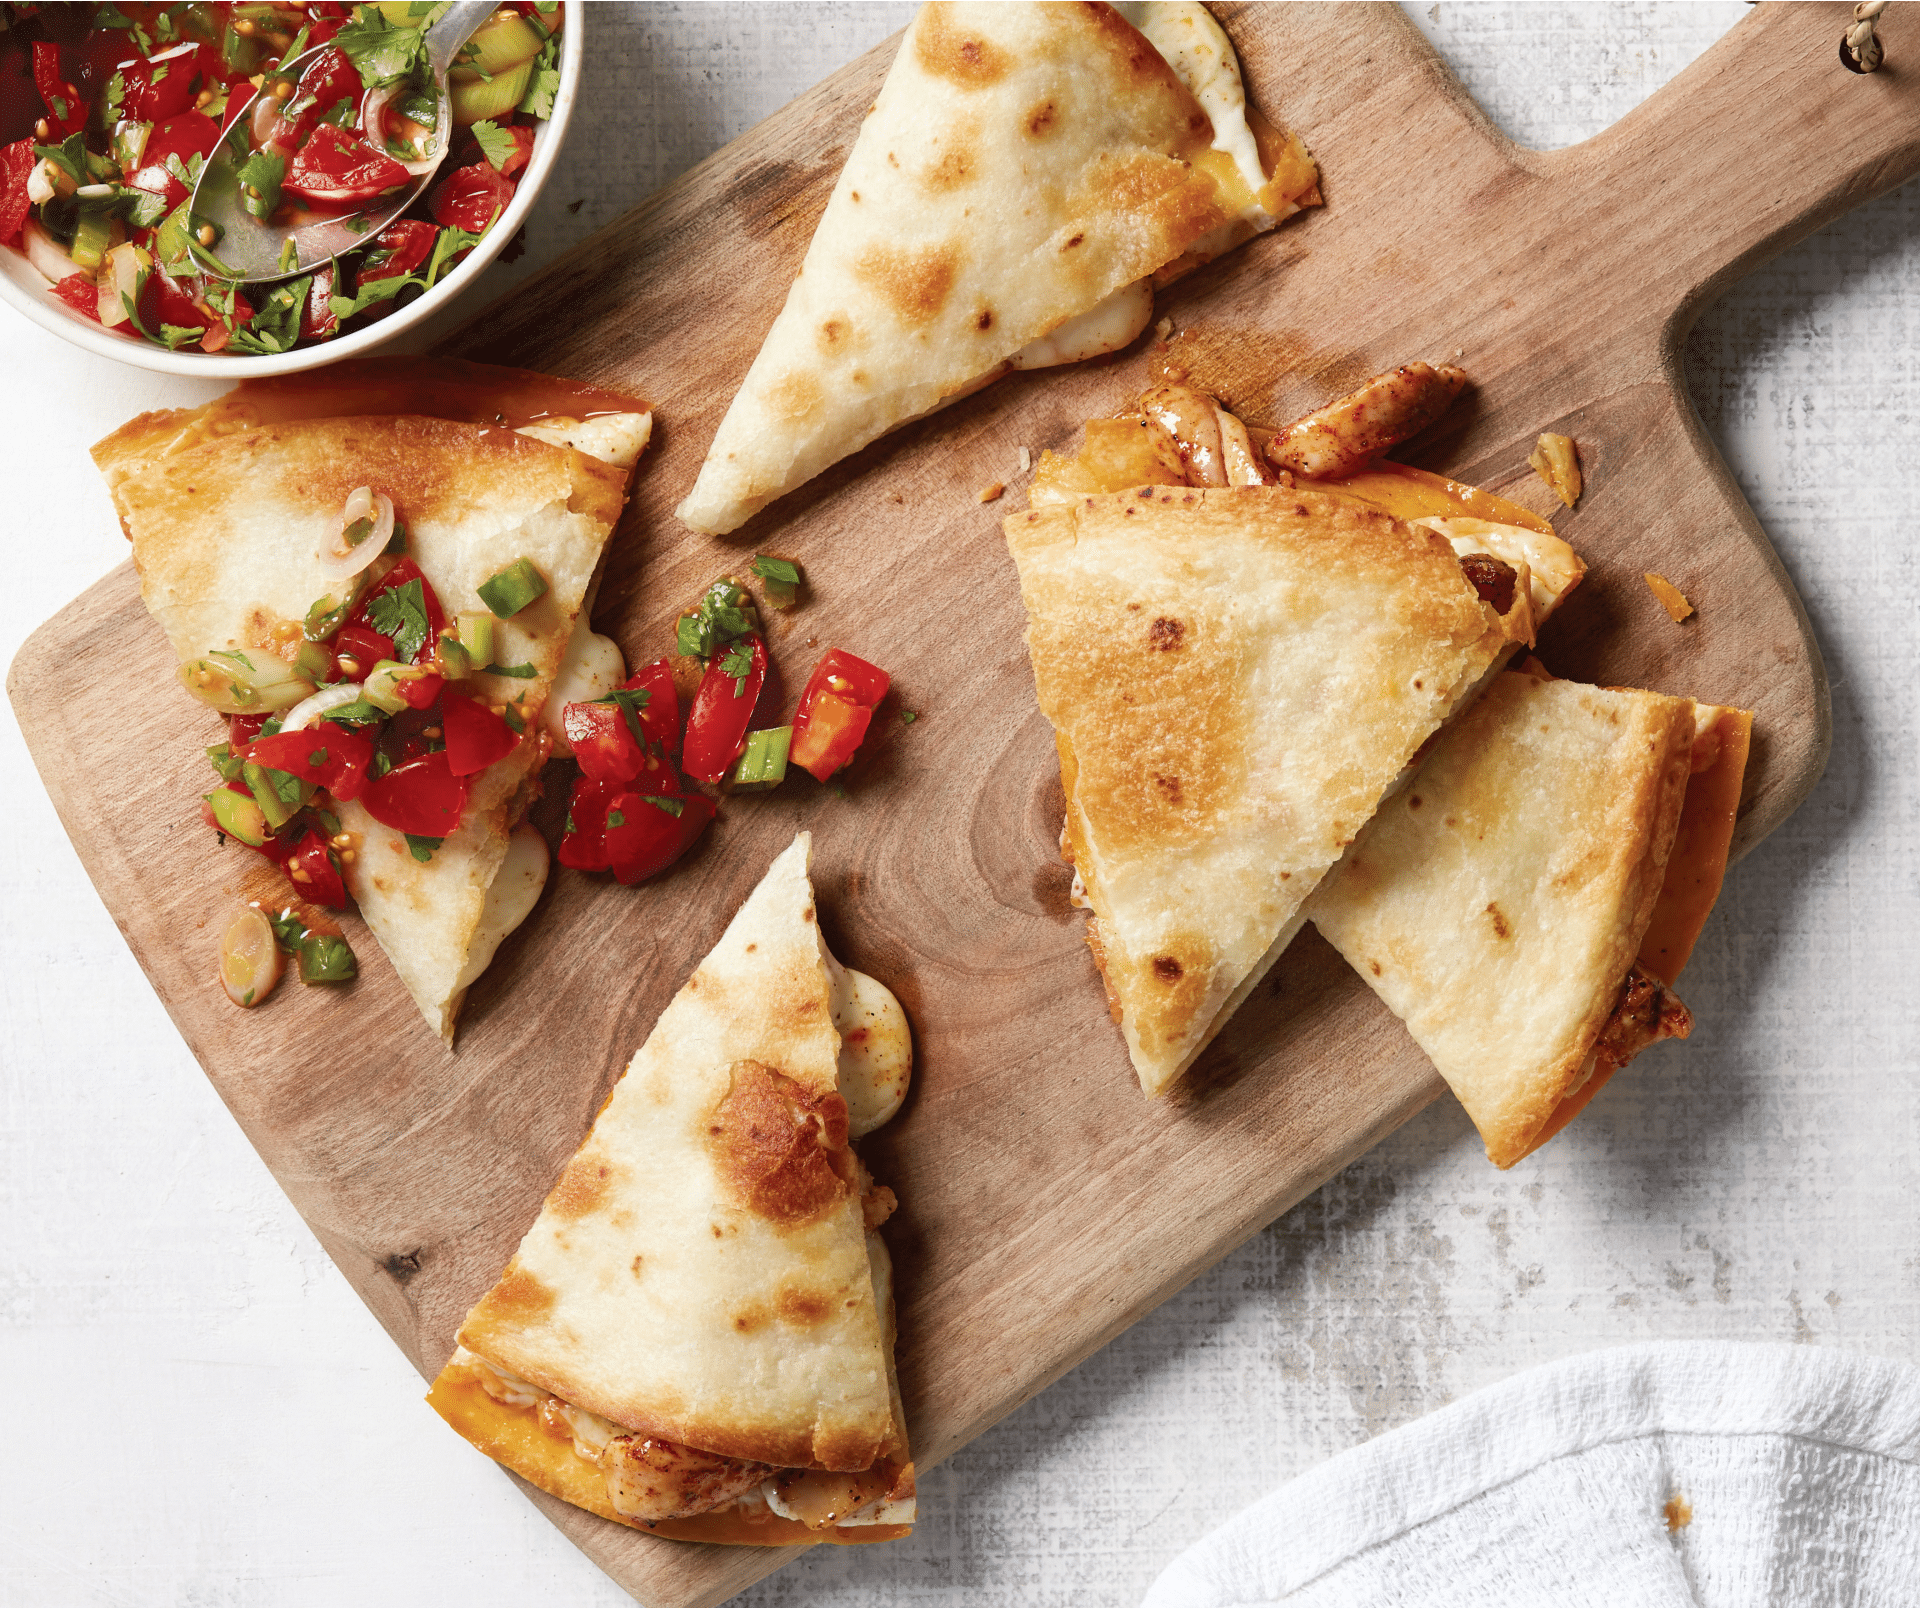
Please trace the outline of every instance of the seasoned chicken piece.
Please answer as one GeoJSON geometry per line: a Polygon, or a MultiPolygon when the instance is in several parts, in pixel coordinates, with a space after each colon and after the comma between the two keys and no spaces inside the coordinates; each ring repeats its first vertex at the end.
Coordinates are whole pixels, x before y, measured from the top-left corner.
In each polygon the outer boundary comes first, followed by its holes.
{"type": "Polygon", "coordinates": [[[1463,370],[1417,362],[1372,378],[1357,390],[1274,435],[1266,444],[1267,460],[1277,468],[1312,478],[1328,478],[1356,472],[1364,463],[1417,434],[1445,413],[1467,380],[1463,370]]]}
{"type": "Polygon", "coordinates": [[[1186,472],[1187,483],[1194,486],[1225,486],[1229,483],[1218,408],[1213,399],[1190,387],[1170,384],[1156,387],[1143,395],[1138,404],[1139,412],[1162,426],[1177,444],[1186,472]]]}
{"type": "Polygon", "coordinates": [[[609,1498],[620,1515],[648,1524],[708,1512],[752,1490],[776,1471],[769,1465],[707,1453],[662,1438],[623,1434],[609,1441],[601,1457],[609,1498]]]}

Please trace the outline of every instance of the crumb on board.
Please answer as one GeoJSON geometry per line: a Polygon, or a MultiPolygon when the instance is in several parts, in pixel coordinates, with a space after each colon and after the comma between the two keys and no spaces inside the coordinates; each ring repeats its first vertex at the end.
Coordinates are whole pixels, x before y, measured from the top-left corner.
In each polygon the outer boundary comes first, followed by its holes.
{"type": "Polygon", "coordinates": [[[1691,1523],[1693,1511],[1685,1496],[1677,1492],[1667,1500],[1664,1506],[1664,1514],[1668,1530],[1671,1534],[1685,1528],[1691,1523]]]}
{"type": "Polygon", "coordinates": [[[1680,590],[1663,576],[1654,572],[1644,572],[1644,578],[1650,589],[1675,623],[1682,622],[1695,613],[1694,607],[1680,590]]]}
{"type": "Polygon", "coordinates": [[[1155,334],[1160,341],[1164,342],[1170,339],[1173,329],[1173,322],[1170,316],[1164,316],[1157,321],[1155,328],[1155,334]]]}
{"type": "Polygon", "coordinates": [[[1019,450],[1019,468],[1022,473],[1030,472],[1032,465],[1032,457],[1029,447],[1022,445],[1019,450]]]}
{"type": "Polygon", "coordinates": [[[996,482],[978,492],[977,501],[982,504],[997,500],[1004,494],[1005,486],[1003,482],[996,482]]]}
{"type": "Polygon", "coordinates": [[[1567,508],[1573,507],[1581,495],[1583,483],[1574,441],[1566,435],[1542,433],[1528,463],[1567,508]]]}

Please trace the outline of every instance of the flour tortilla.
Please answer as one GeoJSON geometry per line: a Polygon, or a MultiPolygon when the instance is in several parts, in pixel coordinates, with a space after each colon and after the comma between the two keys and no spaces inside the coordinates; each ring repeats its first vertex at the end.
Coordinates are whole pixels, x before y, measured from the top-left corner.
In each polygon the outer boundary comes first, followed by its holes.
{"type": "Polygon", "coordinates": [[[1299,928],[1303,903],[1425,743],[1532,629],[1527,586],[1520,584],[1505,618],[1479,599],[1446,540],[1350,500],[1310,491],[1246,486],[1208,490],[1150,486],[1011,516],[1003,528],[1018,567],[1040,706],[1055,727],[1067,804],[1064,840],[1094,914],[1088,933],[1143,1089],[1157,1096],[1182,1074],[1299,928]]]}
{"type": "MultiPolygon", "coordinates": [[[[918,13],[847,161],[786,302],[726,415],[679,517],[702,532],[728,533],[767,504],[885,432],[992,378],[1027,345],[1159,271],[1197,260],[1317,199],[1315,170],[1298,143],[1274,134],[1260,154],[1268,166],[1252,184],[1230,151],[1214,149],[1214,126],[1194,95],[1143,34],[1107,5],[936,3],[918,13]]],[[[1243,103],[1236,65],[1227,84],[1224,35],[1209,47],[1193,17],[1164,29],[1178,55],[1204,63],[1210,97],[1225,87],[1243,103]]]]}
{"type": "MultiPolygon", "coordinates": [[[[811,836],[802,833],[776,861],[639,1050],[497,1284],[472,1308],[458,1335],[464,1351],[624,1430],[785,1468],[862,1472],[885,1460],[906,1471],[908,1497],[894,1521],[911,1523],[910,1463],[892,1368],[891,1298],[883,1248],[865,1226],[862,1194],[870,1183],[847,1144],[828,968],[807,872],[811,836]]],[[[615,1518],[576,1467],[551,1470],[525,1439],[476,1432],[455,1391],[436,1384],[435,1405],[484,1450],[552,1491],[615,1518]]]]}
{"type": "MultiPolygon", "coordinates": [[[[409,534],[409,550],[449,615],[480,607],[476,586],[517,558],[529,558],[548,582],[548,593],[495,628],[495,662],[534,667],[532,677],[475,676],[479,696],[515,703],[532,733],[623,504],[627,471],[576,450],[484,425],[411,415],[299,418],[255,426],[230,418],[224,434],[190,415],[161,414],[138,420],[97,449],[141,573],[143,599],[183,662],[217,650],[258,648],[277,623],[302,620],[317,599],[338,592],[316,555],[335,536],[349,492],[367,484],[391,497],[409,534]]],[[[362,850],[345,868],[347,887],[430,1025],[448,1042],[470,979],[463,974],[512,825],[524,811],[543,750],[536,737],[475,778],[463,824],[425,864],[413,858],[403,837],[374,821],[357,801],[340,806],[342,826],[363,836],[362,850]]],[[[644,442],[644,415],[635,415],[633,431],[644,442]]]]}
{"type": "Polygon", "coordinates": [[[1434,748],[1408,786],[1381,809],[1307,906],[1308,916],[1403,1021],[1471,1115],[1495,1164],[1507,1167],[1527,1153],[1583,1079],[1583,1069],[1633,964],[1662,887],[1689,778],[1695,721],[1693,701],[1644,691],[1604,689],[1510,672],[1502,675],[1434,748]]]}

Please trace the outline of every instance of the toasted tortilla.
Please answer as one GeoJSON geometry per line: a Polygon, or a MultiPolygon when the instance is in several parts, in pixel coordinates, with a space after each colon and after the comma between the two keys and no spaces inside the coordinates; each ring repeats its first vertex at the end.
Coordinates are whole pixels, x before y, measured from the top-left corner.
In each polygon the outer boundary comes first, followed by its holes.
{"type": "MultiPolygon", "coordinates": [[[[891,1523],[911,1523],[911,1466],[892,1368],[892,1312],[884,1249],[866,1227],[870,1181],[848,1145],[829,969],[807,873],[811,837],[804,833],[779,857],[639,1050],[497,1284],[472,1308],[458,1334],[463,1350],[436,1384],[433,1405],[480,1448],[553,1493],[618,1519],[600,1485],[520,1431],[496,1433],[469,1387],[474,1358],[627,1431],[781,1468],[850,1473],[884,1469],[891,1523]]],[[[801,1525],[742,1536],[739,1513],[668,1522],[719,1540],[831,1539],[801,1525]]]]}
{"type": "Polygon", "coordinates": [[[1597,688],[1510,671],[1502,675],[1433,749],[1407,787],[1378,813],[1307,907],[1310,918],[1401,1019],[1465,1106],[1496,1165],[1509,1166],[1531,1149],[1566,1100],[1585,1091],[1591,1053],[1618,1002],[1661,893],[1691,771],[1695,722],[1693,701],[1645,691],[1597,688]]]}
{"type": "MultiPolygon", "coordinates": [[[[495,662],[533,667],[531,677],[475,676],[477,695],[517,705],[531,738],[475,779],[463,824],[425,864],[413,858],[403,837],[374,821],[357,801],[339,809],[344,829],[363,835],[362,850],[344,868],[348,889],[429,1023],[449,1041],[469,983],[468,962],[512,828],[530,797],[530,780],[546,757],[537,721],[623,505],[628,470],[577,450],[486,425],[419,416],[294,417],[256,425],[216,402],[217,428],[191,415],[147,415],[97,449],[140,570],[144,600],[183,662],[214,650],[257,648],[282,621],[301,621],[315,601],[336,591],[317,557],[353,488],[368,484],[390,496],[409,535],[409,549],[449,615],[480,606],[476,586],[519,557],[530,559],[549,583],[547,593],[495,629],[495,662]]],[[[645,438],[646,415],[628,415],[627,437],[645,438]]]]}
{"type": "MultiPolygon", "coordinates": [[[[1108,4],[935,3],[917,14],[834,189],[789,296],[727,413],[679,517],[698,530],[720,534],[884,432],[992,379],[1031,344],[1165,270],[1190,266],[1317,198],[1315,169],[1297,142],[1270,132],[1251,177],[1230,149],[1216,149],[1214,124],[1176,69],[1108,4]]],[[[1216,105],[1246,103],[1225,37],[1197,5],[1142,8],[1181,15],[1152,22],[1216,105]]],[[[1143,287],[1122,327],[1092,342],[1100,350],[1130,341],[1151,317],[1151,292],[1143,287]]]]}
{"type": "Polygon", "coordinates": [[[1444,538],[1349,499],[1275,486],[1208,489],[1148,487],[1015,514],[1003,526],[1020,575],[1039,704],[1055,727],[1067,802],[1064,842],[1094,914],[1088,933],[1143,1089],[1157,1096],[1178,1078],[1299,929],[1304,902],[1424,745],[1532,629],[1528,587],[1518,584],[1507,616],[1481,601],[1444,538]]]}

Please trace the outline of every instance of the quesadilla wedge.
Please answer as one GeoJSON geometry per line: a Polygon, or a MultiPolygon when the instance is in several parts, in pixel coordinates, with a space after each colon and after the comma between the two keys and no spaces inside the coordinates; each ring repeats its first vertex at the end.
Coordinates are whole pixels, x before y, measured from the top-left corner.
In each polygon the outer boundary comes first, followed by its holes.
{"type": "Polygon", "coordinates": [[[173,644],[183,687],[230,718],[229,742],[210,751],[221,779],[206,808],[213,825],[284,864],[298,896],[328,906],[352,896],[427,1020],[449,1042],[465,992],[537,898],[546,874],[546,845],[531,828],[517,830],[550,747],[540,720],[556,682],[574,675],[591,592],[651,421],[643,405],[513,371],[427,363],[358,365],[318,385],[255,381],[198,411],[143,415],[95,449],[141,570],[142,598],[173,644]],[[385,396],[462,415],[367,412],[385,396]],[[579,405],[579,414],[549,412],[548,399],[579,405]]]}
{"type": "Polygon", "coordinates": [[[1152,321],[1153,288],[1318,200],[1316,168],[1297,139],[1273,128],[1248,106],[1233,49],[1216,22],[1192,0],[1122,8],[1101,4],[935,3],[916,16],[827,205],[790,294],[726,415],[678,517],[702,532],[728,533],[766,505],[881,435],[1017,368],[1047,366],[1125,347],[1152,321]]]}
{"type": "Polygon", "coordinates": [[[1527,566],[1507,567],[1501,608],[1484,599],[1449,541],[1350,499],[1276,486],[1145,488],[1017,513],[1002,526],[1019,572],[1039,704],[1055,728],[1067,805],[1063,846],[1094,915],[1087,932],[1143,1089],[1158,1096],[1182,1074],[1299,929],[1304,901],[1432,736],[1533,631],[1527,566]]]}
{"type": "Polygon", "coordinates": [[[471,1309],[427,1400],[468,1441],[544,1490],[616,1522],[674,1538],[743,1544],[856,1543],[905,1536],[914,1521],[914,1478],[895,1373],[890,1263],[877,1229],[895,1204],[847,1144],[897,1106],[910,1052],[903,1015],[882,985],[838,966],[821,939],[807,870],[811,837],[803,833],[775,862],[635,1055],[498,1282],[471,1309]]]}
{"type": "Polygon", "coordinates": [[[1671,990],[1717,892],[1724,871],[1746,754],[1751,715],[1645,691],[1597,688],[1552,679],[1535,665],[1502,675],[1434,748],[1404,791],[1380,810],[1309,903],[1307,915],[1402,1020],[1469,1112],[1495,1165],[1509,1167],[1563,1128],[1621,1065],[1661,1038],[1688,1036],[1691,1018],[1671,990]]]}

